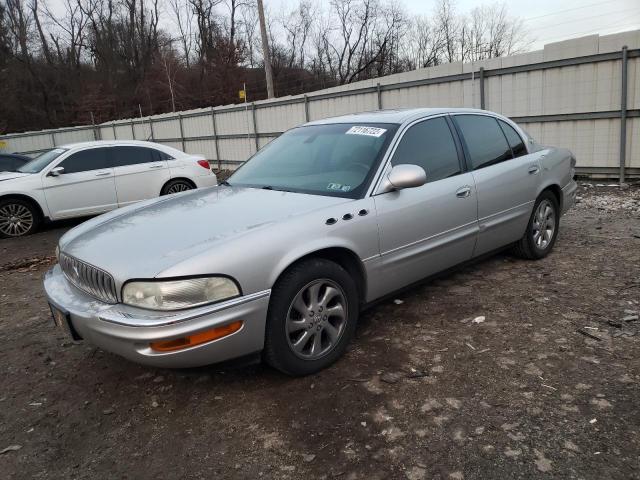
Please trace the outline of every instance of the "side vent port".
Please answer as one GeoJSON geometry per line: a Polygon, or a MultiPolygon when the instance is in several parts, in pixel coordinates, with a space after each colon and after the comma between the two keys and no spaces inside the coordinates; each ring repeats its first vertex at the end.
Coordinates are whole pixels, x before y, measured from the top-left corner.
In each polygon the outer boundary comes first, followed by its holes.
{"type": "Polygon", "coordinates": [[[325,223],[327,224],[325,225],[332,225],[336,223],[337,223],[337,219],[332,217],[330,218],[328,218],[325,223]]]}
{"type": "Polygon", "coordinates": [[[364,209],[361,209],[358,213],[359,216],[365,216],[369,213],[368,210],[364,209]]]}
{"type": "Polygon", "coordinates": [[[354,217],[353,216],[351,213],[347,213],[343,215],[342,219],[346,221],[349,220],[350,220],[354,217]]]}

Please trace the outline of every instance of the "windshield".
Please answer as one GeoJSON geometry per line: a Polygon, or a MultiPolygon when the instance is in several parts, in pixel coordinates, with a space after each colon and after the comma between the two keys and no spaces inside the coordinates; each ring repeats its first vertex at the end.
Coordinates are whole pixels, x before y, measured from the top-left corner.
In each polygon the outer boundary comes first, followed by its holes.
{"type": "Polygon", "coordinates": [[[16,170],[17,172],[26,173],[37,173],[41,171],[53,161],[67,150],[60,148],[50,150],[46,151],[40,154],[16,170]]]}
{"type": "Polygon", "coordinates": [[[377,166],[397,128],[395,124],[366,124],[334,124],[305,126],[293,129],[283,134],[258,152],[229,178],[226,184],[297,192],[357,198],[363,194],[377,166]]]}

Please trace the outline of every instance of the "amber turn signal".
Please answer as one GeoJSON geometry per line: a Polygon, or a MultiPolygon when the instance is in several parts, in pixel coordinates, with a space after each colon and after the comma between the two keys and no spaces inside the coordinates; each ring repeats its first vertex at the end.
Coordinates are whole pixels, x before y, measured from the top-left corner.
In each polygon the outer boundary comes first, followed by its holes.
{"type": "Polygon", "coordinates": [[[167,341],[154,342],[150,344],[151,349],[155,351],[164,352],[174,351],[192,347],[228,336],[237,331],[241,328],[243,321],[236,321],[229,324],[195,334],[167,341]]]}

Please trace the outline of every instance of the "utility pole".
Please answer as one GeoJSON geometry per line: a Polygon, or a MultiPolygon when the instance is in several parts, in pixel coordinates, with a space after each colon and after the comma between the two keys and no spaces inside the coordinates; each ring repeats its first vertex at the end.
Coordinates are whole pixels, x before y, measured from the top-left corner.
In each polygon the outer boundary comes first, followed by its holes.
{"type": "Polygon", "coordinates": [[[266,77],[268,99],[274,97],[273,77],[270,60],[270,54],[267,31],[266,30],[266,25],[262,0],[257,0],[257,6],[258,10],[261,34],[263,55],[266,77]]]}

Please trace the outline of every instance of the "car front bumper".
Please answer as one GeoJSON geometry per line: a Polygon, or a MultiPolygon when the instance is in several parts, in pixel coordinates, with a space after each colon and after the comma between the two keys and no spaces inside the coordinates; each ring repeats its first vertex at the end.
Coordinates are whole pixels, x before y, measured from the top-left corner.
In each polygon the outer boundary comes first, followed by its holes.
{"type": "Polygon", "coordinates": [[[263,349],[265,328],[270,289],[208,306],[173,312],[159,312],[132,307],[122,304],[110,304],[104,303],[84,293],[69,283],[58,264],[45,275],[44,286],[49,302],[56,308],[67,314],[72,330],[85,340],[105,350],[122,356],[135,362],[159,367],[182,368],[206,365],[221,362],[256,353],[263,349]],[[244,322],[239,330],[225,337],[206,343],[179,350],[164,352],[152,350],[150,346],[151,342],[166,341],[184,337],[239,321],[244,322]]]}

